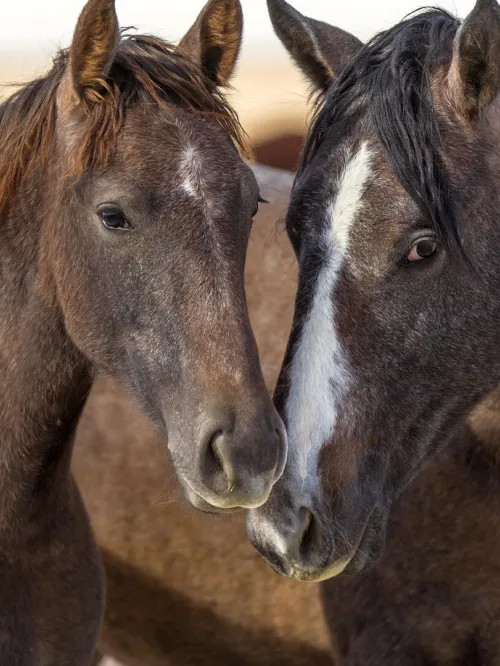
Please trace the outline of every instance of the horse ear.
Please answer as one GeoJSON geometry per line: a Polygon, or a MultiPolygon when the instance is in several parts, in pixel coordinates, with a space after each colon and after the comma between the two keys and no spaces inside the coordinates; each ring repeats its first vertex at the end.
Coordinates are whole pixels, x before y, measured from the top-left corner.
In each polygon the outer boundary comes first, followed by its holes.
{"type": "Polygon", "coordinates": [[[453,100],[461,114],[471,119],[482,107],[492,102],[500,89],[500,7],[495,0],[477,0],[476,5],[459,30],[455,39],[453,58],[448,77],[453,100]]]}
{"type": "Polygon", "coordinates": [[[362,42],[351,34],[322,22],[304,16],[284,0],[267,0],[269,13],[275,32],[298,66],[312,83],[317,90],[325,91],[337,77],[342,70],[362,46],[362,42]]]}
{"type": "Polygon", "coordinates": [[[74,91],[79,99],[92,98],[93,94],[102,92],[103,85],[111,67],[120,36],[114,0],[88,0],[78,20],[69,54],[69,70],[74,91]]]}
{"type": "Polygon", "coordinates": [[[190,58],[198,62],[206,76],[218,85],[226,85],[233,74],[241,47],[243,31],[243,14],[241,5],[239,0],[209,0],[193,25],[179,44],[179,48],[185,52],[190,58]]]}

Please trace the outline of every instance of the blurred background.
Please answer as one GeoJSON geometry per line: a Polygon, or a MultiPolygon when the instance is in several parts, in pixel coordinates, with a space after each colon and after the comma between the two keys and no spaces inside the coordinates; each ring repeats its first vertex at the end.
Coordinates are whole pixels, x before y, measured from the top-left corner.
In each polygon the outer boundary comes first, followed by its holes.
{"type": "MultiPolygon", "coordinates": [[[[245,17],[245,42],[238,72],[233,82],[234,88],[233,99],[245,127],[256,147],[259,160],[272,166],[292,168],[306,127],[308,108],[308,88],[302,77],[295,69],[274,34],[267,13],[265,0],[242,0],[245,17]]],[[[2,2],[0,26],[0,83],[27,81],[46,70],[57,47],[70,44],[73,28],[85,0],[20,0],[2,2]]],[[[409,12],[425,4],[423,0],[294,0],[292,4],[303,13],[336,25],[355,34],[362,40],[366,40],[375,33],[394,24],[409,12]]],[[[116,0],[117,10],[121,26],[134,26],[141,32],[153,33],[174,42],[179,40],[195,19],[205,0],[116,0]]],[[[438,4],[462,17],[473,7],[473,0],[442,0],[438,4]]],[[[0,93],[4,96],[8,91],[8,85],[0,93]]]]}

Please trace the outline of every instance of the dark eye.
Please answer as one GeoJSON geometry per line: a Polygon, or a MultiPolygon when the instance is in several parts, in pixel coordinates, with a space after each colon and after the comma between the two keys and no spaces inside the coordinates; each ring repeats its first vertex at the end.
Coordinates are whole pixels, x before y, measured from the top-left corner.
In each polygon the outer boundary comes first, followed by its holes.
{"type": "Polygon", "coordinates": [[[261,196],[259,196],[255,209],[252,215],[252,218],[256,216],[258,214],[259,210],[259,204],[262,203],[266,203],[264,204],[270,203],[261,196]]]}
{"type": "Polygon", "coordinates": [[[108,207],[104,208],[101,208],[98,213],[104,226],[108,229],[122,231],[130,231],[131,228],[122,211],[115,207],[108,207]]]}
{"type": "Polygon", "coordinates": [[[432,238],[423,238],[415,242],[410,251],[407,257],[407,262],[412,263],[422,261],[431,257],[436,253],[438,248],[437,241],[432,238]]]}

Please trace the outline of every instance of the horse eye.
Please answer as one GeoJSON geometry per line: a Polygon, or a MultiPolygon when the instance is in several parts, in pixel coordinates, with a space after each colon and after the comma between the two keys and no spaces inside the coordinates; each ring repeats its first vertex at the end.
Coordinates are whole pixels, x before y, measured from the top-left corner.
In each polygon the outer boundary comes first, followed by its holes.
{"type": "Polygon", "coordinates": [[[122,231],[130,231],[131,228],[122,211],[115,207],[109,207],[107,208],[103,208],[99,211],[99,215],[104,226],[108,229],[122,231]]]}
{"type": "Polygon", "coordinates": [[[434,239],[430,238],[424,238],[426,239],[421,239],[416,242],[411,249],[406,260],[410,263],[414,263],[427,259],[431,257],[436,253],[437,249],[437,243],[434,239]]]}
{"type": "Polygon", "coordinates": [[[259,211],[259,204],[262,203],[266,203],[264,204],[270,203],[266,200],[261,196],[260,195],[257,201],[256,207],[252,215],[252,218],[256,216],[259,211]]]}

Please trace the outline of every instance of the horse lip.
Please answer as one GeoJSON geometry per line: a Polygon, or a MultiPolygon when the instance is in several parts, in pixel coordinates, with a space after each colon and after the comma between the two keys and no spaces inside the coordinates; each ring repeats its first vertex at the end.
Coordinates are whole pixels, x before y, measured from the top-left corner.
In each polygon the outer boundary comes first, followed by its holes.
{"type": "Polygon", "coordinates": [[[304,582],[318,583],[337,576],[344,572],[352,560],[355,556],[356,552],[354,553],[334,562],[334,563],[320,570],[314,572],[309,572],[296,567],[292,567],[292,572],[290,575],[296,580],[304,582]]]}
{"type": "Polygon", "coordinates": [[[192,486],[187,478],[183,477],[181,482],[188,500],[196,508],[201,511],[208,513],[233,513],[241,511],[245,511],[259,508],[267,502],[271,493],[272,487],[265,497],[257,502],[243,506],[239,505],[231,505],[229,500],[225,500],[221,498],[219,505],[216,500],[209,500],[196,490],[192,486]]]}
{"type": "Polygon", "coordinates": [[[184,480],[184,488],[185,494],[190,504],[196,509],[204,513],[218,514],[235,513],[244,510],[242,507],[220,507],[209,502],[198,493],[192,489],[188,483],[184,480]]]}
{"type": "Polygon", "coordinates": [[[244,510],[242,507],[229,507],[219,506],[205,499],[201,494],[194,490],[187,479],[183,478],[180,484],[183,486],[185,495],[190,504],[196,509],[205,513],[219,514],[224,513],[233,513],[244,510]]]}

